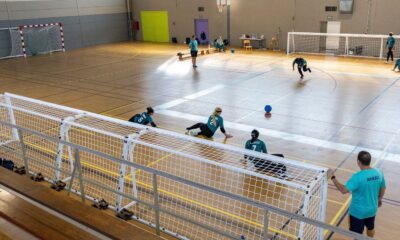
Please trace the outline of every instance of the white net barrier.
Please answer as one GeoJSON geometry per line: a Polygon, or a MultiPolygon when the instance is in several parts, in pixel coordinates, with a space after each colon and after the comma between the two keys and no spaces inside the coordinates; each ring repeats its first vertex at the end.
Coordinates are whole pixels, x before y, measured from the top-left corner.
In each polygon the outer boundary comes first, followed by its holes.
{"type": "Polygon", "coordinates": [[[29,56],[41,54],[45,54],[58,51],[62,51],[63,49],[62,43],[62,39],[59,25],[47,25],[49,26],[31,27],[27,26],[23,28],[23,35],[25,44],[26,54],[29,56]]]}
{"type": "MultiPolygon", "coordinates": [[[[385,58],[388,50],[386,46],[387,36],[383,35],[357,34],[337,34],[317,33],[295,32],[288,32],[287,52],[288,54],[295,53],[321,54],[330,55],[364,57],[385,58]]],[[[400,45],[400,37],[395,35],[396,43],[394,49],[399,49],[400,45]]],[[[400,57],[399,51],[394,51],[394,55],[396,58],[400,57]]]]}
{"type": "MultiPolygon", "coordinates": [[[[116,158],[122,159],[213,188],[252,200],[278,207],[292,213],[301,214],[313,219],[324,221],[326,200],[326,169],[314,166],[199,139],[159,129],[151,128],[95,114],[6,93],[0,97],[0,120],[26,128],[94,150],[116,158]]],[[[159,206],[162,210],[160,216],[160,225],[163,230],[180,238],[199,239],[223,239],[227,237],[209,230],[211,228],[239,239],[265,239],[265,235],[274,239],[322,239],[322,233],[315,226],[307,225],[275,213],[268,214],[268,231],[264,232],[264,213],[262,209],[248,203],[230,198],[164,177],[156,177],[159,206]],[[190,223],[177,218],[173,214],[180,216],[200,224],[190,223]]],[[[113,162],[98,155],[82,152],[80,156],[86,196],[90,199],[105,199],[115,209],[125,208],[133,212],[136,219],[154,226],[156,219],[153,209],[132,199],[136,199],[153,205],[155,193],[153,186],[153,175],[149,172],[132,168],[113,162]]],[[[37,173],[41,172],[47,179],[69,181],[74,160],[71,149],[31,134],[24,134],[26,153],[30,160],[30,171],[37,173]]],[[[20,146],[9,128],[2,126],[0,130],[1,137],[0,155],[22,165],[20,146]]],[[[75,181],[72,189],[79,193],[79,183],[75,181]]]]}
{"type": "Polygon", "coordinates": [[[0,59],[8,58],[17,57],[23,56],[23,53],[21,41],[19,30],[18,28],[2,28],[4,29],[0,29],[0,59]]]}

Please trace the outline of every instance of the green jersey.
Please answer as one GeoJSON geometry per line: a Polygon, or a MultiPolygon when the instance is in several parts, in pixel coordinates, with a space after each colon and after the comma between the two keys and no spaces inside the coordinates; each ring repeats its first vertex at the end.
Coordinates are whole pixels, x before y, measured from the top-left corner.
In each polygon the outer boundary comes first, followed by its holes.
{"type": "Polygon", "coordinates": [[[225,132],[223,121],[223,119],[222,117],[217,115],[216,117],[215,115],[216,120],[216,124],[214,124],[213,120],[213,116],[210,116],[207,122],[207,125],[210,130],[214,133],[215,133],[218,128],[221,128],[221,130],[224,134],[225,132]]]}
{"type": "Polygon", "coordinates": [[[397,59],[395,64],[395,68],[398,67],[400,68],[400,59],[397,59]]]}
{"type": "Polygon", "coordinates": [[[389,48],[393,48],[395,44],[395,40],[396,41],[394,37],[393,36],[389,36],[387,40],[387,47],[389,48]]]}
{"type": "Polygon", "coordinates": [[[146,112],[141,113],[143,114],[137,114],[130,119],[129,121],[144,125],[151,124],[151,126],[156,127],[156,125],[153,120],[151,116],[146,112]]]}
{"type": "Polygon", "coordinates": [[[246,149],[251,150],[258,152],[267,153],[267,149],[265,143],[262,141],[258,139],[254,141],[249,140],[246,142],[245,147],[246,149]]]}
{"type": "Polygon", "coordinates": [[[350,215],[351,215],[359,219],[363,219],[375,216],[377,211],[378,205],[378,198],[380,189],[386,187],[383,173],[377,169],[374,168],[370,169],[363,170],[354,174],[344,186],[352,193],[352,200],[350,206],[350,215]]]}
{"type": "Polygon", "coordinates": [[[296,58],[293,62],[293,68],[296,63],[300,68],[307,65],[307,63],[305,59],[301,58],[296,58]]]}
{"type": "Polygon", "coordinates": [[[193,51],[198,51],[198,44],[197,40],[191,40],[189,44],[189,46],[192,52],[193,51]]]}

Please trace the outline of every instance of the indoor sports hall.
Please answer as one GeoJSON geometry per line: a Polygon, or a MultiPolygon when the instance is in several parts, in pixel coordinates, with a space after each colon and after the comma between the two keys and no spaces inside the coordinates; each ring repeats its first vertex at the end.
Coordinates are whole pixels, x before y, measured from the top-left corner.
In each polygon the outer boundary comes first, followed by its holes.
{"type": "Polygon", "coordinates": [[[397,239],[400,213],[400,135],[400,30],[398,12],[400,2],[393,0],[94,0],[38,1],[34,0],[5,0],[0,3],[0,239],[231,239],[288,240],[397,239]]]}

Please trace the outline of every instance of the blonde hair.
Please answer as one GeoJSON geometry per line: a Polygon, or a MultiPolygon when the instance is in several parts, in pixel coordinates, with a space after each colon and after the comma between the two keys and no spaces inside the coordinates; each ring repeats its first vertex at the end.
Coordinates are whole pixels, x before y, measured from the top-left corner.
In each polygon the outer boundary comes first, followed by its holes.
{"type": "Polygon", "coordinates": [[[218,113],[222,112],[222,109],[220,107],[216,107],[213,113],[212,117],[212,121],[215,126],[217,125],[216,118],[216,117],[218,114],[218,113]]]}

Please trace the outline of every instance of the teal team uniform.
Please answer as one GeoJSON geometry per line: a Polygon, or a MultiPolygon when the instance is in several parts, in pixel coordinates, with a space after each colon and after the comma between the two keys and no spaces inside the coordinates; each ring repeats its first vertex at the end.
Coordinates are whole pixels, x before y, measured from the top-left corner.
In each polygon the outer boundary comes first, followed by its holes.
{"type": "Polygon", "coordinates": [[[387,57],[386,61],[388,62],[390,57],[393,62],[394,58],[393,49],[396,41],[394,37],[393,36],[389,36],[387,39],[387,44],[386,42],[388,50],[387,57]]]}
{"type": "Polygon", "coordinates": [[[192,52],[197,52],[198,50],[198,44],[197,40],[191,40],[189,44],[189,46],[192,52]]]}
{"type": "Polygon", "coordinates": [[[400,59],[397,59],[395,65],[394,69],[399,68],[400,71],[400,59]]]}
{"type": "Polygon", "coordinates": [[[213,120],[213,116],[210,116],[207,122],[207,127],[210,129],[213,134],[217,131],[218,128],[221,128],[221,130],[224,134],[225,132],[223,121],[223,118],[219,116],[215,116],[216,120],[216,125],[214,125],[213,120]]]}
{"type": "Polygon", "coordinates": [[[296,63],[298,66],[298,68],[302,68],[306,66],[307,66],[307,61],[303,58],[296,58],[293,62],[293,67],[296,63]]]}
{"type": "Polygon", "coordinates": [[[258,152],[267,153],[267,149],[265,143],[262,141],[258,139],[252,142],[252,140],[248,140],[245,145],[245,148],[249,150],[252,150],[258,152]]]}
{"type": "Polygon", "coordinates": [[[141,113],[143,114],[138,114],[133,117],[133,122],[145,125],[150,124],[154,127],[156,127],[156,125],[153,120],[151,116],[146,112],[141,113]]]}
{"type": "Polygon", "coordinates": [[[352,199],[350,207],[350,215],[355,217],[359,219],[364,219],[376,216],[378,205],[378,198],[380,189],[386,187],[383,173],[377,169],[373,168],[371,169],[363,170],[359,172],[354,174],[346,184],[345,186],[352,194],[352,199]]]}
{"type": "Polygon", "coordinates": [[[389,36],[387,40],[387,47],[389,48],[393,48],[394,46],[396,41],[394,37],[393,36],[389,36]]]}

